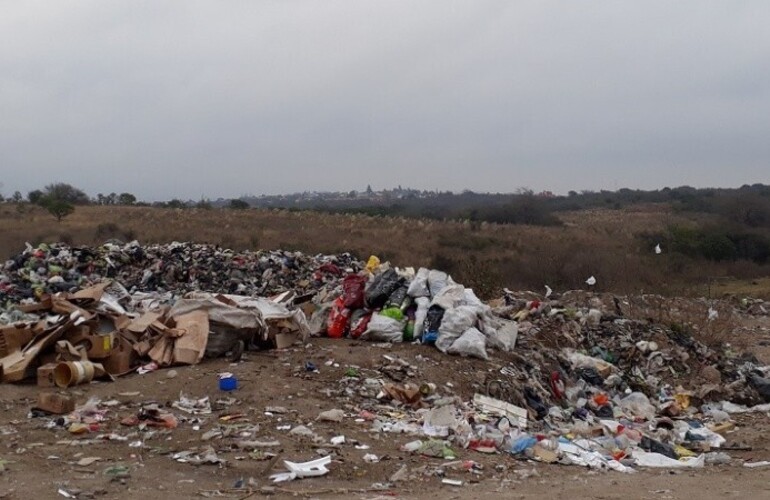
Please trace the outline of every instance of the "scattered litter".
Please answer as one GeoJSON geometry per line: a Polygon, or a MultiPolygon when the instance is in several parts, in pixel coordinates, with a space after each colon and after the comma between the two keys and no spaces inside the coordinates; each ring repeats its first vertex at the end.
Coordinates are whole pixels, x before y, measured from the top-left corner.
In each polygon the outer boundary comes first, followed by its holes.
{"type": "Polygon", "coordinates": [[[316,460],[302,463],[297,463],[285,460],[284,463],[289,472],[282,473],[271,475],[270,478],[273,482],[281,482],[290,481],[298,478],[315,477],[326,475],[330,471],[325,467],[331,463],[331,457],[327,456],[316,460]]]}

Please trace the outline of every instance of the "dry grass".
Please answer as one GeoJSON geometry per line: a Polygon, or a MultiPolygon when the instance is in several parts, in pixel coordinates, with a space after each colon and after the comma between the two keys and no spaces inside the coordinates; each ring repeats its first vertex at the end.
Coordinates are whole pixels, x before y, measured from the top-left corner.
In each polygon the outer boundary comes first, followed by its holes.
{"type": "Polygon", "coordinates": [[[0,256],[8,257],[22,250],[25,242],[64,241],[74,244],[98,244],[109,238],[125,240],[135,238],[144,243],[179,241],[207,242],[235,249],[273,249],[300,250],[311,254],[350,252],[360,258],[375,254],[400,266],[436,266],[451,272],[457,280],[475,288],[483,298],[498,295],[502,287],[540,291],[546,283],[558,290],[582,288],[587,277],[593,274],[598,279],[597,291],[630,292],[642,291],[667,294],[698,293],[716,276],[722,276],[727,268],[716,264],[704,266],[666,254],[656,257],[649,248],[641,248],[637,236],[643,232],[661,229],[678,218],[655,205],[623,210],[595,210],[564,214],[564,227],[534,227],[373,217],[358,215],[338,215],[280,210],[174,209],[94,206],[80,207],[60,223],[40,208],[28,206],[22,214],[10,203],[0,207],[0,256]]]}

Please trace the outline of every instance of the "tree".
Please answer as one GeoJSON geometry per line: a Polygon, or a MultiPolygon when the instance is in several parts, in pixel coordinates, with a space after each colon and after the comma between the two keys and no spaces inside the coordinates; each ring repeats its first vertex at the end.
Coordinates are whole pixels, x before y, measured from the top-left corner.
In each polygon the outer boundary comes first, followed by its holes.
{"type": "Polygon", "coordinates": [[[43,191],[39,190],[33,190],[28,193],[27,198],[30,203],[35,204],[39,204],[40,200],[42,199],[44,195],[43,191]]]}
{"type": "Polygon", "coordinates": [[[23,197],[20,191],[16,190],[13,194],[11,198],[11,201],[17,204],[21,203],[23,201],[23,197]]]}
{"type": "Polygon", "coordinates": [[[44,191],[45,196],[55,199],[61,200],[74,205],[84,205],[89,203],[89,198],[83,191],[66,183],[53,183],[45,186],[44,191]]]}
{"type": "Polygon", "coordinates": [[[72,204],[62,199],[47,196],[40,200],[39,204],[55,217],[59,223],[62,219],[74,212],[75,208],[72,204]]]}
{"type": "Polygon", "coordinates": [[[234,209],[240,210],[249,208],[251,206],[246,201],[239,199],[231,199],[229,203],[229,208],[234,209]]]}
{"type": "Polygon", "coordinates": [[[135,204],[137,200],[136,196],[130,193],[121,193],[118,197],[118,204],[123,205],[131,205],[135,204]]]}

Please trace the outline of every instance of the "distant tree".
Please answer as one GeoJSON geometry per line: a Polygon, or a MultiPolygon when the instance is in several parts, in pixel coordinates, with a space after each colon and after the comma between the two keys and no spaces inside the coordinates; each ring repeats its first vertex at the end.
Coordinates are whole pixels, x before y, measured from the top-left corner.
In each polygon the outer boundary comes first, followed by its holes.
{"type": "Polygon", "coordinates": [[[135,204],[137,200],[136,196],[130,193],[121,193],[118,197],[118,204],[123,205],[131,205],[135,204]]]}
{"type": "Polygon", "coordinates": [[[11,201],[17,204],[22,203],[23,201],[23,197],[20,191],[16,190],[13,194],[11,198],[11,201]]]}
{"type": "Polygon", "coordinates": [[[368,184],[366,189],[366,193],[369,195],[371,195],[373,192],[371,185],[368,184]]]}
{"type": "Polygon", "coordinates": [[[166,203],[167,208],[186,208],[187,205],[182,201],[178,199],[173,199],[166,203]]]}
{"type": "Polygon", "coordinates": [[[212,209],[212,205],[210,201],[210,200],[202,198],[195,204],[195,208],[203,209],[207,210],[212,209]]]}
{"type": "Polygon", "coordinates": [[[89,203],[89,198],[83,191],[66,183],[52,183],[44,187],[44,195],[49,198],[61,200],[74,205],[84,205],[89,203]]]}
{"type": "Polygon", "coordinates": [[[242,210],[243,209],[247,209],[251,206],[246,201],[239,199],[231,199],[229,203],[229,208],[232,209],[242,210]]]}
{"type": "Polygon", "coordinates": [[[28,193],[27,198],[30,203],[35,204],[39,204],[40,200],[43,198],[44,194],[42,190],[33,190],[28,193]]]}
{"type": "Polygon", "coordinates": [[[63,218],[73,213],[75,209],[74,205],[65,200],[48,196],[44,196],[39,202],[39,204],[55,217],[60,223],[63,218]]]}

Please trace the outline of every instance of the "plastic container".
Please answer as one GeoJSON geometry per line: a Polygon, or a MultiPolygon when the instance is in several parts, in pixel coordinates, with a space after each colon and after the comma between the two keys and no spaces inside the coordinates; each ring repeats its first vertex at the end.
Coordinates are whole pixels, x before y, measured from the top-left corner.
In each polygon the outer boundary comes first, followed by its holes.
{"type": "Polygon", "coordinates": [[[223,391],[232,391],[238,388],[238,383],[237,379],[234,375],[227,373],[229,374],[224,374],[220,375],[219,382],[219,389],[223,391]]]}

